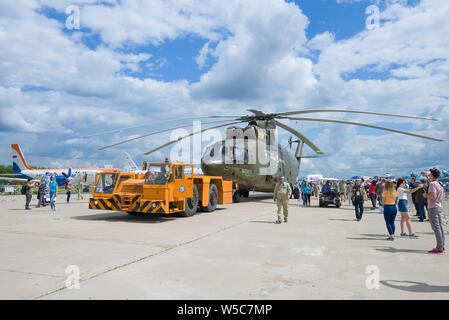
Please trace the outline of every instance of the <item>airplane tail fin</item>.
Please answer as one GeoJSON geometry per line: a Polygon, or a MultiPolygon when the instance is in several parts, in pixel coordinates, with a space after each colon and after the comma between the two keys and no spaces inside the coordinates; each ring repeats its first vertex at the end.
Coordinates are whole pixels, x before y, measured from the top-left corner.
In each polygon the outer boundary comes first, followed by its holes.
{"type": "Polygon", "coordinates": [[[127,152],[124,152],[125,162],[126,165],[125,166],[126,170],[133,171],[138,171],[140,170],[135,163],[131,157],[127,152]]]}
{"type": "Polygon", "coordinates": [[[18,144],[11,144],[12,151],[13,169],[14,174],[19,174],[24,170],[33,170],[27,163],[24,156],[23,155],[18,144]]]}

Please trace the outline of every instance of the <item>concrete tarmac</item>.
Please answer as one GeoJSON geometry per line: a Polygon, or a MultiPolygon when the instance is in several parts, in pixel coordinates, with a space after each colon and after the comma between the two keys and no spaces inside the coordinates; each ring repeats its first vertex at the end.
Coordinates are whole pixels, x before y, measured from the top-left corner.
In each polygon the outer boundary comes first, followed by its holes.
{"type": "Polygon", "coordinates": [[[297,200],[290,200],[289,223],[275,224],[276,208],[271,195],[251,193],[251,197],[237,204],[220,206],[214,213],[199,213],[193,217],[153,216],[135,217],[123,212],[95,211],[89,210],[87,200],[65,203],[62,195],[57,198],[57,212],[49,212],[48,208],[34,208],[30,211],[24,211],[25,196],[0,196],[0,299],[449,299],[449,252],[441,255],[427,254],[435,245],[435,238],[428,222],[419,223],[413,215],[412,225],[419,239],[400,237],[399,215],[396,224],[396,241],[388,241],[383,215],[369,208],[368,201],[362,221],[356,222],[354,208],[346,203],[342,208],[319,208],[314,197],[311,207],[301,207],[297,200]],[[66,287],[76,276],[76,269],[80,274],[79,289],[66,287]]]}

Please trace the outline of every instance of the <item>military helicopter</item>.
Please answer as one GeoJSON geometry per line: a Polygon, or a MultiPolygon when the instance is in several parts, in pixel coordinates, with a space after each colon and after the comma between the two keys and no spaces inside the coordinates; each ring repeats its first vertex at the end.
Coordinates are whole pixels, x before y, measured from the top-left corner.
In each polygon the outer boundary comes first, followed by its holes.
{"type": "MultiPolygon", "coordinates": [[[[278,113],[264,113],[258,110],[249,109],[250,115],[238,116],[232,116],[216,115],[204,117],[175,119],[171,120],[224,118],[228,119],[202,123],[203,124],[221,124],[196,131],[164,144],[145,153],[147,155],[192,136],[209,130],[227,127],[225,140],[220,141],[208,146],[203,153],[201,160],[201,167],[204,174],[221,176],[225,179],[234,181],[235,185],[234,201],[238,203],[240,196],[248,197],[249,191],[272,192],[279,177],[284,176],[287,182],[294,183],[298,176],[301,160],[305,158],[311,158],[315,156],[302,156],[304,143],[319,155],[324,154],[322,150],[301,133],[279,120],[310,121],[345,124],[373,128],[440,142],[444,140],[418,134],[370,124],[349,121],[318,118],[292,117],[293,115],[317,113],[345,113],[364,114],[424,120],[437,120],[432,118],[384,113],[352,110],[320,109],[303,110],[278,113]],[[290,150],[293,143],[297,144],[296,152],[293,156],[285,147],[281,147],[277,142],[276,131],[278,126],[298,138],[297,140],[289,139],[290,150]],[[250,141],[264,141],[266,149],[262,152],[257,154],[255,161],[250,161],[250,141]],[[263,169],[269,166],[274,169],[270,174],[262,173],[263,169]],[[236,145],[237,138],[243,138],[246,143],[240,146],[236,145]],[[233,125],[248,123],[244,129],[240,128],[233,125]],[[265,161],[260,161],[261,154],[265,161]]],[[[100,148],[102,150],[142,138],[180,128],[190,127],[190,124],[145,134],[100,148]]],[[[84,138],[131,129],[141,127],[137,126],[99,133],[84,138]]]]}

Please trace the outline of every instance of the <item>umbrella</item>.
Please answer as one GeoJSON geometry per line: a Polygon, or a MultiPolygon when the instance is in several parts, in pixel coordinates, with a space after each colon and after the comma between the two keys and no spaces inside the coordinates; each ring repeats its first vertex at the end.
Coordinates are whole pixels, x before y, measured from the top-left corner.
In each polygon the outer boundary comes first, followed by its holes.
{"type": "Polygon", "coordinates": [[[352,180],[356,180],[357,179],[361,180],[361,177],[357,176],[354,176],[350,179],[352,180]]]}

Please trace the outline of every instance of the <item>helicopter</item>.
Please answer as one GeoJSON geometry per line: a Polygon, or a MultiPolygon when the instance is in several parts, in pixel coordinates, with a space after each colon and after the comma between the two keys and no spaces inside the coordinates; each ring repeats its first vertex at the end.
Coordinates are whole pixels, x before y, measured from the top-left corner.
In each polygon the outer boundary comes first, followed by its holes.
{"type": "MultiPolygon", "coordinates": [[[[304,144],[308,146],[319,156],[325,153],[304,135],[280,120],[286,120],[307,121],[336,123],[373,128],[440,142],[444,140],[405,131],[363,123],[341,120],[318,118],[298,117],[292,115],[298,115],[316,113],[351,113],[436,121],[434,118],[342,109],[314,109],[284,112],[280,113],[266,113],[253,109],[249,109],[250,115],[236,116],[215,115],[203,117],[175,119],[171,120],[227,118],[223,120],[207,122],[202,124],[219,124],[207,128],[195,131],[144,153],[148,155],[182,140],[209,130],[226,127],[226,139],[214,143],[206,147],[201,158],[201,170],[208,175],[221,176],[225,179],[233,181],[235,186],[234,202],[238,202],[241,197],[249,197],[249,191],[272,192],[279,178],[283,176],[291,184],[297,180],[300,168],[301,160],[305,158],[316,158],[316,156],[302,156],[304,144]],[[277,140],[277,127],[283,129],[295,136],[298,140],[289,139],[290,150],[293,143],[298,144],[294,155],[285,148],[280,146],[277,140]],[[254,146],[254,142],[263,142],[261,153],[257,143],[256,158],[249,145],[254,146]],[[244,123],[248,124],[243,129],[235,125],[244,123]],[[262,170],[270,167],[270,171],[262,170]],[[239,144],[237,140],[245,142],[239,144]]],[[[99,148],[101,150],[146,137],[168,131],[193,126],[189,124],[149,133],[99,148]]],[[[87,138],[104,134],[118,132],[127,129],[139,128],[144,126],[135,126],[100,133],[84,137],[87,138]]]]}

